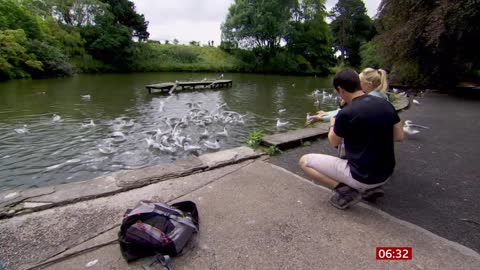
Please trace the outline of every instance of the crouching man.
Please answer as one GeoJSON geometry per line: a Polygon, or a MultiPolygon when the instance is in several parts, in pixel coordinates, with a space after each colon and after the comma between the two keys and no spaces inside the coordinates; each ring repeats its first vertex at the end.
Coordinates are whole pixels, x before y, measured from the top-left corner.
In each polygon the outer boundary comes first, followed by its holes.
{"type": "Polygon", "coordinates": [[[350,69],[344,69],[336,74],[333,81],[334,87],[340,96],[348,105],[339,111],[335,118],[331,118],[328,136],[329,143],[335,147],[340,146],[343,137],[347,159],[321,154],[309,154],[302,156],[299,162],[302,169],[310,176],[326,187],[332,188],[334,192],[329,202],[334,206],[340,209],[344,209],[358,202],[363,196],[364,198],[383,195],[382,185],[386,183],[393,172],[395,166],[394,141],[402,141],[404,136],[401,121],[394,107],[387,100],[370,95],[366,95],[361,89],[358,73],[350,69]]]}

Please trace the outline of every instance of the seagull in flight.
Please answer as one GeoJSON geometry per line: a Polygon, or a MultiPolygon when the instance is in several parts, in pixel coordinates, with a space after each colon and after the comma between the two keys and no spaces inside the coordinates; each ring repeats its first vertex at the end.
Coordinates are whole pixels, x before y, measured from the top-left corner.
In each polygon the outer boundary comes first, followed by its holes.
{"type": "Polygon", "coordinates": [[[226,128],[224,126],[224,130],[222,132],[218,132],[217,135],[217,136],[221,136],[228,137],[228,133],[226,128]]]}
{"type": "Polygon", "coordinates": [[[412,125],[412,121],[408,120],[407,120],[404,122],[403,131],[406,133],[410,135],[413,135],[421,132],[417,129],[414,128],[429,129],[429,127],[413,124],[412,125]]]}

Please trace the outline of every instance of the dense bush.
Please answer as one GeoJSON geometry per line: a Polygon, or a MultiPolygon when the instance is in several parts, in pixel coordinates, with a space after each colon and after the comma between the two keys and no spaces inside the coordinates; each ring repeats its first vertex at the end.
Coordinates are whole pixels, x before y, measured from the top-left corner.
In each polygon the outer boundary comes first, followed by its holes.
{"type": "Polygon", "coordinates": [[[27,53],[26,42],[27,44],[27,39],[25,33],[22,29],[17,30],[0,30],[0,81],[10,79],[30,77],[29,71],[36,71],[41,72],[43,69],[43,64],[36,59],[34,55],[27,53]]]}
{"type": "Polygon", "coordinates": [[[33,69],[29,72],[33,77],[54,76],[63,76],[70,75],[74,73],[74,67],[70,64],[69,59],[66,55],[62,53],[61,49],[51,46],[46,41],[32,40],[28,42],[29,52],[36,56],[37,60],[41,62],[43,67],[41,71],[37,69],[33,69]]]}

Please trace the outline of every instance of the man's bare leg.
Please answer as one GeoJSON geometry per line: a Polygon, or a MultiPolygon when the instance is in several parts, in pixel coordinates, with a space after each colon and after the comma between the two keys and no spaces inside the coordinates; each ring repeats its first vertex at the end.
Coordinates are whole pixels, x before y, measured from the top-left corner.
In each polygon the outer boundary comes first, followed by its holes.
{"type": "Polygon", "coordinates": [[[313,169],[306,166],[306,161],[308,154],[303,156],[302,156],[299,162],[300,167],[302,168],[304,172],[315,180],[315,182],[324,186],[331,189],[335,188],[339,182],[325,175],[318,171],[313,169]]]}

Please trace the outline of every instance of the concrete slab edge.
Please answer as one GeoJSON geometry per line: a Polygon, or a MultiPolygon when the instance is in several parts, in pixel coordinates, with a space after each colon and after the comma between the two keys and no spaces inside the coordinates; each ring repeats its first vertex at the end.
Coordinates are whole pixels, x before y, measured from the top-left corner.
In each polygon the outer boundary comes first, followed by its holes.
{"type": "MultiPolygon", "coordinates": [[[[174,173],[168,172],[160,175],[147,175],[142,178],[137,180],[138,184],[134,183],[123,186],[116,181],[106,190],[96,189],[89,194],[76,197],[68,197],[64,199],[58,193],[70,189],[73,191],[81,185],[95,186],[99,186],[104,183],[106,177],[115,178],[115,176],[123,172],[116,172],[106,176],[102,176],[91,180],[49,187],[53,191],[48,193],[38,193],[38,196],[30,196],[18,197],[14,200],[4,201],[0,209],[0,219],[10,218],[16,216],[44,210],[51,208],[93,199],[110,196],[123,192],[156,183],[201,172],[239,163],[251,159],[256,159],[266,154],[244,146],[240,147],[203,155],[197,158],[202,164],[192,164],[191,168],[187,166],[183,167],[179,166],[181,170],[174,173]],[[49,195],[56,200],[48,201],[49,195]]],[[[28,189],[17,192],[29,194],[35,194],[37,189],[28,189]]],[[[144,170],[151,167],[129,171],[128,172],[144,170]]],[[[178,163],[183,163],[183,161],[178,161],[178,163]]],[[[177,166],[173,162],[172,166],[177,166]]]]}
{"type": "MultiPolygon", "coordinates": [[[[83,254],[83,253],[91,251],[104,246],[117,243],[116,239],[118,239],[117,233],[120,226],[121,226],[121,221],[112,225],[112,227],[100,232],[94,236],[87,239],[74,245],[67,247],[50,258],[27,266],[26,269],[35,269],[42,268],[46,266],[51,265],[63,260],[83,254]],[[94,241],[103,237],[103,241],[94,241]],[[113,230],[115,233],[111,234],[113,230]]],[[[208,182],[194,189],[187,193],[178,196],[165,202],[168,204],[172,203],[191,193],[203,188],[208,185],[222,178],[227,175],[234,173],[250,165],[255,161],[251,159],[247,159],[237,163],[242,166],[215,178],[208,182]],[[239,163],[245,163],[242,165],[239,163]]]]}
{"type": "MultiPolygon", "coordinates": [[[[425,229],[407,221],[399,219],[381,210],[364,203],[360,201],[357,205],[364,208],[376,213],[389,220],[396,223],[423,234],[434,240],[439,241],[446,245],[451,247],[459,252],[464,255],[472,257],[480,261],[480,254],[473,250],[456,242],[447,239],[425,229]]],[[[323,186],[317,184],[309,180],[278,166],[268,163],[272,168],[276,169],[291,175],[295,178],[299,180],[307,183],[319,189],[329,192],[331,192],[331,190],[323,186]]]]}
{"type": "MultiPolygon", "coordinates": [[[[328,129],[323,130],[319,129],[317,133],[297,139],[283,142],[273,142],[270,138],[266,138],[262,140],[261,144],[268,147],[272,146],[276,146],[282,150],[284,150],[296,147],[302,145],[302,142],[306,141],[310,141],[326,137],[328,134],[328,129]]],[[[298,131],[304,129],[298,129],[293,132],[298,131]]],[[[286,134],[290,132],[285,132],[287,133],[279,133],[282,134],[286,134]]]]}

